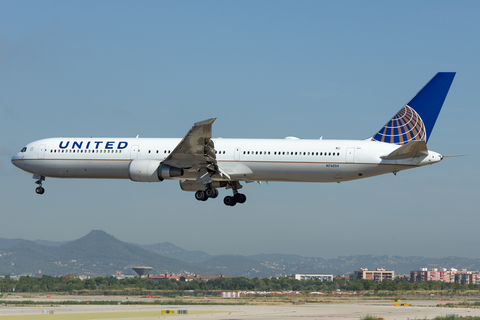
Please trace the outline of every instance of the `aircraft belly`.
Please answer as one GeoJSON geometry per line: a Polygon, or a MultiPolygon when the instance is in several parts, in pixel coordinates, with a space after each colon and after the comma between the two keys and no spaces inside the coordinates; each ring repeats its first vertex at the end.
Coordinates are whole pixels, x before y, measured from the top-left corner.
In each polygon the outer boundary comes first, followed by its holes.
{"type": "MultiPolygon", "coordinates": [[[[251,162],[243,164],[250,168],[252,173],[241,180],[261,181],[306,182],[337,182],[355,180],[383,174],[394,171],[399,171],[400,168],[387,165],[380,165],[376,163],[349,164],[345,163],[296,163],[274,162],[251,162]]],[[[408,168],[402,168],[401,170],[408,168]]]]}
{"type": "Polygon", "coordinates": [[[337,181],[337,178],[341,177],[341,172],[338,165],[334,165],[328,166],[324,163],[296,163],[274,162],[253,162],[245,164],[252,170],[251,180],[260,181],[274,181],[297,182],[333,182],[337,181]]]}
{"type": "Polygon", "coordinates": [[[128,166],[131,160],[63,160],[41,159],[33,159],[31,160],[23,160],[24,164],[24,170],[35,174],[42,175],[47,177],[62,178],[111,179],[129,179],[128,172],[128,166]]]}

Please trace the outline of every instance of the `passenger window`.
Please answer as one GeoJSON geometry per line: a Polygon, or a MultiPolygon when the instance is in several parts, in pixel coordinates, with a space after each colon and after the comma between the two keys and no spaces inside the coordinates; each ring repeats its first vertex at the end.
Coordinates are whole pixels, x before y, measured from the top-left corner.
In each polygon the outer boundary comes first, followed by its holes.
{"type": "Polygon", "coordinates": [[[337,156],[339,156],[339,153],[337,153],[337,156]]]}
{"type": "Polygon", "coordinates": [[[285,152],[283,152],[283,155],[285,155],[285,152]]]}
{"type": "Polygon", "coordinates": [[[331,154],[329,151],[328,155],[330,156],[331,154]]]}
{"type": "Polygon", "coordinates": [[[243,154],[246,154],[245,150],[244,152],[243,150],[243,154]]]}
{"type": "Polygon", "coordinates": [[[148,153],[151,153],[151,150],[149,150],[148,153]]]}

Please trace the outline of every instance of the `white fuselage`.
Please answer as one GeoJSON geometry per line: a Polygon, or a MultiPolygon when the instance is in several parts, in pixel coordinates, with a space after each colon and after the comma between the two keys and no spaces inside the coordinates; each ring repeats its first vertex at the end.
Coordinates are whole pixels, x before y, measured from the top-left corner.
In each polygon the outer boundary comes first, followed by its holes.
{"type": "MultiPolygon", "coordinates": [[[[298,139],[212,139],[215,146],[217,164],[233,179],[239,181],[277,181],[300,182],[341,182],[369,177],[435,163],[441,160],[442,156],[430,150],[427,156],[398,160],[384,160],[380,158],[401,147],[398,145],[367,140],[320,140],[298,139]]],[[[169,138],[53,138],[35,141],[29,144],[12,158],[13,164],[25,171],[44,177],[65,178],[116,179],[130,179],[129,166],[133,160],[154,160],[163,161],[179,143],[181,139],[169,138]]],[[[186,168],[184,176],[172,179],[180,180],[196,179],[198,172],[186,168]]],[[[217,175],[214,180],[227,179],[217,175]]]]}

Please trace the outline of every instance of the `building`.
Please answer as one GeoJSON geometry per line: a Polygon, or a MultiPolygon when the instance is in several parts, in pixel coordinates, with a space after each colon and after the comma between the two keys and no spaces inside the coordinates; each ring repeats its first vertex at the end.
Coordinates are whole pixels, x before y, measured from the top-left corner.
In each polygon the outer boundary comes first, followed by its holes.
{"type": "Polygon", "coordinates": [[[197,274],[194,276],[181,276],[179,280],[182,281],[186,282],[198,279],[201,279],[206,281],[214,279],[223,278],[227,278],[223,274],[219,276],[201,276],[197,274]]]}
{"type": "Polygon", "coordinates": [[[457,269],[452,268],[448,270],[445,268],[434,268],[429,270],[428,268],[422,268],[417,271],[410,271],[410,282],[421,281],[441,281],[450,283],[451,282],[455,282],[455,276],[457,269]]]}
{"type": "Polygon", "coordinates": [[[298,280],[314,280],[329,281],[333,281],[333,275],[323,274],[295,274],[291,276],[293,277],[291,278],[298,280]]]}
{"type": "Polygon", "coordinates": [[[149,279],[151,279],[157,282],[160,281],[171,280],[173,279],[179,281],[181,277],[170,274],[166,274],[162,276],[153,276],[149,274],[146,278],[149,279]]]}
{"type": "Polygon", "coordinates": [[[194,276],[177,276],[170,274],[166,274],[162,276],[155,276],[149,275],[145,278],[150,279],[151,279],[157,282],[159,281],[170,280],[174,279],[174,280],[187,282],[190,281],[198,279],[206,280],[207,281],[212,279],[223,278],[227,278],[223,274],[219,276],[201,276],[197,274],[194,276]]]}
{"type": "Polygon", "coordinates": [[[410,282],[421,281],[440,281],[450,283],[470,284],[471,283],[476,284],[480,284],[480,275],[478,271],[469,271],[465,269],[458,270],[453,268],[448,269],[444,268],[434,268],[430,269],[426,268],[421,268],[419,271],[410,271],[410,282]]]}
{"type": "Polygon", "coordinates": [[[380,282],[384,280],[393,280],[394,278],[394,271],[388,271],[382,268],[378,268],[375,270],[369,270],[366,268],[361,268],[358,270],[354,271],[354,273],[350,275],[349,279],[352,280],[358,280],[362,279],[369,280],[374,280],[380,282]]]}
{"type": "Polygon", "coordinates": [[[465,271],[465,273],[456,273],[455,276],[455,282],[463,285],[468,284],[480,284],[480,275],[478,272],[474,271],[465,271]]]}

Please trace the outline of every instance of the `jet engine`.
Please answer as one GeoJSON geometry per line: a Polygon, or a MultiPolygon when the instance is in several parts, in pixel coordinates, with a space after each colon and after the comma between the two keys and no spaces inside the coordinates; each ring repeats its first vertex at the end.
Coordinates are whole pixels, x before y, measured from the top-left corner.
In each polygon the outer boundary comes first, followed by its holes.
{"type": "Polygon", "coordinates": [[[165,164],[158,160],[141,160],[137,159],[130,162],[128,170],[129,177],[132,181],[143,182],[160,182],[164,180],[183,176],[184,172],[182,168],[173,167],[165,164]]]}

